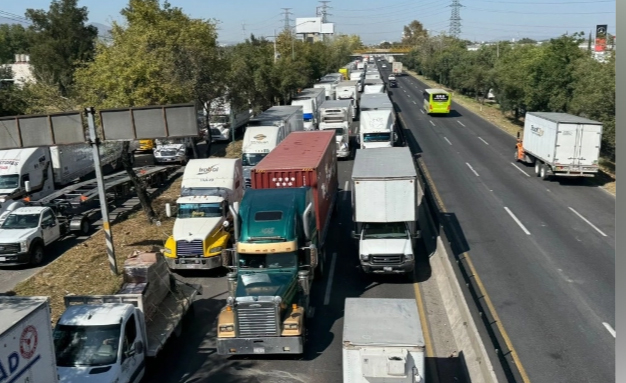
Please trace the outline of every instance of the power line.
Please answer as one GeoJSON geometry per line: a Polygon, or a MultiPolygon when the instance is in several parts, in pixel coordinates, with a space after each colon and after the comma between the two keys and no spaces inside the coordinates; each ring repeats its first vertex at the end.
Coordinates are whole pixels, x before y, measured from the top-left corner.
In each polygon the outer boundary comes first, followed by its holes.
{"type": "MultiPolygon", "coordinates": [[[[487,12],[497,13],[518,14],[524,14],[547,15],[554,15],[554,12],[550,11],[551,12],[519,12],[515,11],[497,10],[486,9],[467,7],[466,8],[478,11],[487,12]]],[[[615,14],[615,11],[611,12],[571,12],[573,13],[565,12],[558,12],[558,15],[578,15],[601,14],[615,14]]]]}
{"type": "Polygon", "coordinates": [[[458,0],[452,0],[452,4],[450,5],[451,9],[450,23],[449,28],[449,34],[454,37],[459,38],[461,33],[461,24],[460,9],[462,6],[458,0]]]}

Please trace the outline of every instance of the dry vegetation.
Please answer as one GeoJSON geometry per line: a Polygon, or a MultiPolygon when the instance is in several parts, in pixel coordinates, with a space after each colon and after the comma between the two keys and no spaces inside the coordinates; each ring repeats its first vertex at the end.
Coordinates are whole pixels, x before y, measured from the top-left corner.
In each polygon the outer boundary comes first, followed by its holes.
{"type": "MultiPolygon", "coordinates": [[[[72,248],[30,278],[18,284],[14,290],[17,295],[26,296],[51,296],[52,319],[54,323],[64,310],[63,297],[68,294],[87,295],[113,294],[121,287],[122,275],[114,276],[110,271],[106,250],[104,232],[100,230],[90,238],[72,248]]],[[[153,206],[161,221],[161,226],[149,225],[141,211],[133,213],[126,219],[112,225],[113,238],[116,255],[118,270],[122,271],[124,260],[136,250],[150,251],[153,246],[161,247],[172,231],[174,219],[165,217],[165,203],[175,203],[179,193],[182,180],[180,176],[157,197],[153,199],[153,206]]],[[[224,157],[235,158],[241,154],[241,141],[236,141],[226,146],[224,157]]]]}
{"type": "MultiPolygon", "coordinates": [[[[406,72],[431,87],[436,88],[441,88],[453,93],[453,100],[465,108],[480,116],[502,130],[515,137],[518,132],[523,133],[523,116],[518,122],[514,121],[513,116],[509,114],[503,114],[498,105],[493,103],[488,103],[482,104],[475,99],[462,95],[456,93],[452,90],[412,71],[407,70],[406,72]]],[[[601,172],[594,178],[588,180],[597,184],[614,195],[616,194],[615,168],[615,164],[605,159],[601,158],[600,163],[601,172]]]]}

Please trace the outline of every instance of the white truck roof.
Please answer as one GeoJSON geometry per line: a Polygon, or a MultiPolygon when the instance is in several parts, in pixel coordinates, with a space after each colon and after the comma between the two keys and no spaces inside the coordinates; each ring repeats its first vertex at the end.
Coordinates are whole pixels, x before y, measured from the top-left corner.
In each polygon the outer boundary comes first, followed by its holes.
{"type": "Polygon", "coordinates": [[[270,126],[252,126],[247,128],[243,138],[242,151],[244,153],[264,153],[268,152],[276,146],[278,135],[282,127],[270,126]]]}
{"type": "Polygon", "coordinates": [[[219,158],[209,158],[205,159],[191,159],[187,164],[183,176],[181,187],[185,188],[204,187],[220,187],[234,190],[234,181],[235,168],[241,165],[241,159],[219,158]]]}
{"type": "Polygon", "coordinates": [[[97,305],[74,305],[67,307],[59,320],[59,324],[66,325],[89,326],[107,325],[119,323],[120,319],[124,317],[132,304],[106,303],[102,303],[97,305]]]}
{"type": "Polygon", "coordinates": [[[346,298],[344,312],[343,342],[344,346],[392,346],[425,347],[424,337],[415,299],[353,298],[346,298]]]}
{"type": "Polygon", "coordinates": [[[20,322],[24,317],[28,316],[48,301],[48,297],[18,297],[14,296],[8,297],[0,297],[0,311],[3,315],[0,315],[0,334],[4,334],[16,324],[20,322]]]}
{"type": "Polygon", "coordinates": [[[321,105],[319,109],[322,110],[322,109],[339,108],[349,108],[353,105],[352,104],[350,100],[325,100],[321,105]]]}
{"type": "Polygon", "coordinates": [[[305,88],[294,96],[292,99],[295,100],[299,100],[315,98],[321,93],[325,93],[325,89],[323,88],[305,88]]]}
{"type": "Polygon", "coordinates": [[[48,207],[42,206],[24,206],[26,207],[21,207],[13,211],[12,214],[21,215],[39,214],[46,209],[48,209],[48,207]]]}
{"type": "Polygon", "coordinates": [[[34,154],[39,151],[43,155],[44,153],[43,148],[38,147],[36,148],[28,148],[16,149],[0,150],[0,170],[0,174],[14,174],[18,172],[18,166],[22,165],[27,160],[34,154]]]}
{"type": "Polygon", "coordinates": [[[383,109],[381,110],[365,110],[360,113],[360,127],[359,129],[361,133],[367,133],[389,131],[393,129],[394,119],[393,115],[393,111],[388,109],[383,109]]]}
{"type": "Polygon", "coordinates": [[[342,87],[355,87],[358,83],[358,81],[354,80],[345,80],[347,81],[342,81],[337,84],[337,88],[342,87]]]}
{"type": "Polygon", "coordinates": [[[384,109],[388,109],[393,110],[393,105],[388,95],[384,93],[371,93],[361,95],[360,108],[361,111],[369,110],[384,109]]]}
{"type": "Polygon", "coordinates": [[[302,111],[302,106],[273,106],[255,117],[250,119],[250,125],[253,126],[265,126],[263,125],[272,126],[275,121],[279,120],[283,120],[287,119],[293,115],[298,112],[298,110],[302,111]]]}
{"type": "Polygon", "coordinates": [[[551,112],[527,112],[527,114],[536,116],[552,122],[561,123],[585,124],[598,125],[602,125],[602,122],[591,120],[586,118],[573,115],[567,113],[551,112]]]}
{"type": "Polygon", "coordinates": [[[409,147],[391,147],[389,148],[379,148],[357,149],[352,172],[352,178],[370,179],[377,178],[398,178],[417,177],[417,172],[409,147]]]}

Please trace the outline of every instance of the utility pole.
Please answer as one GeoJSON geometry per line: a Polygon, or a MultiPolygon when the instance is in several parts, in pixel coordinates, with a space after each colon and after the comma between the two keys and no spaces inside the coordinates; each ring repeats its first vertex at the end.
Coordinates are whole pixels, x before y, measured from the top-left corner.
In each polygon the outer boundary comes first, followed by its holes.
{"type": "Polygon", "coordinates": [[[105,236],[109,265],[113,275],[118,275],[118,272],[113,241],[113,237],[110,225],[108,208],[100,159],[99,147],[100,143],[96,133],[94,116],[95,114],[95,107],[89,107],[84,110],[87,116],[89,132],[89,138],[93,153],[95,173],[98,186],[98,193],[100,202],[102,219],[105,236]]]}
{"type": "Polygon", "coordinates": [[[460,8],[464,6],[461,5],[459,0],[452,0],[452,4],[450,5],[451,9],[451,13],[449,29],[449,33],[452,37],[459,38],[461,33],[461,25],[460,8]]]}
{"type": "Polygon", "coordinates": [[[278,62],[277,61],[277,48],[276,41],[277,37],[276,30],[274,30],[274,40],[273,44],[274,52],[274,63],[278,62]]]}
{"type": "Polygon", "coordinates": [[[283,15],[284,13],[284,29],[285,31],[289,31],[291,28],[289,15],[292,15],[292,13],[288,11],[292,8],[280,8],[284,10],[283,15]]]}
{"type": "Polygon", "coordinates": [[[241,24],[242,28],[242,36],[245,43],[246,38],[246,34],[245,25],[247,24],[243,23],[241,24]]]}

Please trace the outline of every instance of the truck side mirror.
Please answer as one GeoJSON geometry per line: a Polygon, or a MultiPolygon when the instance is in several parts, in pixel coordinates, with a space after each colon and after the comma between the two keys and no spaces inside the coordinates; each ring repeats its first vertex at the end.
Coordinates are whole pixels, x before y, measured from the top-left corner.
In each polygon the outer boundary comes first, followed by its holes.
{"type": "Polygon", "coordinates": [[[144,350],[144,345],[142,341],[137,341],[135,344],[135,349],[137,354],[142,354],[144,350]]]}
{"type": "Polygon", "coordinates": [[[354,230],[351,231],[351,236],[355,239],[359,239],[359,235],[356,234],[354,230]]]}
{"type": "Polygon", "coordinates": [[[25,181],[25,189],[28,193],[29,191],[30,193],[31,189],[30,181],[25,181]]]}
{"type": "Polygon", "coordinates": [[[171,207],[170,203],[166,203],[165,208],[166,212],[166,216],[169,217],[171,217],[172,216],[171,207]]]}

